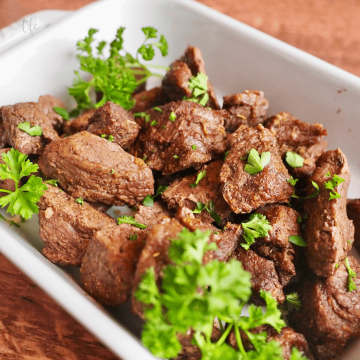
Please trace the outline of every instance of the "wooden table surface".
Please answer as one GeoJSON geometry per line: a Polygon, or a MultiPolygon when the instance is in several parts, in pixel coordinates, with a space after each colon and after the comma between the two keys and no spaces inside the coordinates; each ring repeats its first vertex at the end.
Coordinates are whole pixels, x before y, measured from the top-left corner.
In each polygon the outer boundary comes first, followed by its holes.
{"type": "MultiPolygon", "coordinates": [[[[9,360],[114,360],[118,359],[64,311],[32,282],[0,254],[0,359],[9,360]]],[[[200,2],[327,61],[360,77],[360,0],[355,0],[254,0],[250,1],[240,0],[198,0],[200,2]]],[[[75,10],[93,1],[90,0],[0,0],[0,29],[32,12],[47,9],[75,10]]]]}

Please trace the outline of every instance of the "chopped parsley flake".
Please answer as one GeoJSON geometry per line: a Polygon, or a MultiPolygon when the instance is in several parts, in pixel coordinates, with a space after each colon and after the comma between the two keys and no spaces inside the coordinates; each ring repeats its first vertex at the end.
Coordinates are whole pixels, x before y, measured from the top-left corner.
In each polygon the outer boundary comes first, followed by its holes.
{"type": "Polygon", "coordinates": [[[159,186],[159,187],[156,192],[154,196],[148,195],[146,196],[143,201],[143,205],[148,207],[152,207],[154,203],[154,198],[158,196],[164,192],[169,187],[167,186],[159,186]]]}
{"type": "Polygon", "coordinates": [[[118,217],[117,220],[117,224],[119,225],[124,223],[129,224],[130,224],[137,227],[141,229],[145,229],[148,227],[144,224],[142,224],[136,221],[133,216],[129,216],[123,215],[125,216],[118,217]]]}
{"type": "Polygon", "coordinates": [[[194,210],[193,209],[193,213],[200,213],[204,210],[206,210],[216,222],[219,225],[221,222],[221,217],[216,213],[215,209],[215,205],[213,201],[212,200],[207,203],[209,204],[205,204],[201,202],[197,202],[197,204],[194,210]]]}
{"type": "Polygon", "coordinates": [[[44,182],[46,183],[53,186],[58,187],[59,181],[55,179],[50,179],[45,181],[44,182]]]}
{"type": "Polygon", "coordinates": [[[255,149],[251,149],[248,155],[247,159],[247,163],[244,168],[244,171],[252,175],[254,175],[260,172],[264,169],[267,164],[269,164],[271,157],[271,153],[269,152],[263,152],[260,157],[259,154],[257,150],[255,149]]]}
{"type": "Polygon", "coordinates": [[[187,99],[187,100],[195,102],[201,104],[199,105],[205,106],[207,103],[209,99],[208,88],[208,76],[203,73],[199,72],[196,76],[193,76],[190,78],[188,86],[191,91],[192,89],[192,97],[187,99]],[[201,99],[198,98],[201,97],[201,99]]]}
{"type": "Polygon", "coordinates": [[[111,142],[115,141],[114,140],[114,139],[113,135],[109,135],[108,137],[108,141],[111,142]]]}
{"type": "Polygon", "coordinates": [[[306,247],[307,245],[307,244],[303,238],[300,236],[298,235],[294,235],[289,237],[289,241],[294,244],[301,247],[306,247]]]}
{"type": "Polygon", "coordinates": [[[135,239],[136,241],[138,237],[137,234],[132,234],[134,235],[130,234],[129,236],[129,240],[134,241],[135,239]]]}
{"type": "Polygon", "coordinates": [[[299,180],[300,179],[294,179],[291,175],[291,179],[287,179],[287,181],[291,184],[289,185],[295,186],[296,184],[299,180]]]}
{"type": "Polygon", "coordinates": [[[199,183],[206,175],[206,170],[203,170],[202,172],[201,170],[197,176],[195,183],[190,183],[190,187],[192,188],[196,187],[199,183]]]}
{"type": "Polygon", "coordinates": [[[173,122],[174,122],[176,118],[176,114],[173,112],[172,111],[169,117],[169,119],[173,122]]]}
{"type": "Polygon", "coordinates": [[[17,127],[21,130],[27,133],[28,135],[33,136],[41,136],[43,133],[42,128],[38,125],[36,125],[32,127],[31,126],[29,122],[26,121],[22,123],[19,123],[17,127]]]}
{"type": "Polygon", "coordinates": [[[178,159],[180,157],[178,155],[174,155],[173,157],[174,159],[178,159]]]}
{"type": "Polygon", "coordinates": [[[351,268],[349,264],[348,258],[345,258],[345,265],[347,269],[348,273],[348,291],[350,292],[354,290],[357,290],[356,283],[355,285],[354,279],[356,279],[357,275],[351,268]]]}
{"type": "Polygon", "coordinates": [[[144,118],[146,123],[148,123],[150,120],[150,115],[144,112],[138,112],[140,113],[136,113],[132,114],[136,117],[139,117],[144,118]]]}
{"type": "Polygon", "coordinates": [[[299,294],[295,292],[292,293],[287,295],[286,296],[286,301],[288,302],[294,306],[296,310],[300,310],[301,306],[301,302],[299,298],[299,294]]]}
{"type": "Polygon", "coordinates": [[[196,145],[192,145],[192,149],[195,150],[197,149],[196,145]]]}
{"type": "Polygon", "coordinates": [[[64,108],[60,107],[53,107],[53,110],[62,117],[65,121],[69,121],[70,116],[69,114],[64,108]]]}
{"type": "Polygon", "coordinates": [[[227,150],[224,155],[224,161],[226,161],[226,159],[229,153],[229,151],[227,150]]]}
{"type": "Polygon", "coordinates": [[[158,125],[158,122],[154,120],[151,122],[151,126],[155,126],[158,125]]]}
{"type": "Polygon", "coordinates": [[[153,111],[154,110],[161,113],[164,111],[160,108],[158,107],[153,107],[153,111]]]}
{"type": "MultiPolygon", "coordinates": [[[[334,191],[330,191],[330,195],[329,200],[338,199],[336,198],[341,198],[341,195],[333,189],[345,181],[344,179],[335,174],[332,178],[332,179],[327,182],[325,182],[325,188],[329,190],[333,190],[334,191]]],[[[326,176],[331,177],[331,175],[329,171],[328,172],[326,175],[326,176]]]]}
{"type": "MultiPolygon", "coordinates": [[[[306,197],[305,198],[305,199],[312,198],[316,197],[319,193],[319,186],[316,182],[312,181],[312,184],[314,188],[315,186],[315,191],[311,194],[306,197]]],[[[304,218],[306,219],[305,216],[304,218]]]]}
{"type": "Polygon", "coordinates": [[[81,198],[77,198],[76,200],[76,204],[77,203],[81,205],[83,205],[83,199],[81,198]]]}
{"type": "Polygon", "coordinates": [[[286,151],[286,161],[291,167],[296,168],[303,167],[303,165],[304,159],[299,155],[293,152],[288,151],[287,153],[286,151]]]}

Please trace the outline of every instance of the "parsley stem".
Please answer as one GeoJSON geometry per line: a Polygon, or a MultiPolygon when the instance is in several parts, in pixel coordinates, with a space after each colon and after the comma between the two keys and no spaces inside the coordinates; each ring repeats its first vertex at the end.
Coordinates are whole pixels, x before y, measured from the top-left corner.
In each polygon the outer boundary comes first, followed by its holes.
{"type": "Polygon", "coordinates": [[[234,326],[236,339],[238,347],[240,351],[244,358],[246,358],[247,357],[246,352],[243,346],[241,339],[238,325],[235,322],[234,326]]]}
{"type": "Polygon", "coordinates": [[[13,193],[13,192],[8,190],[0,189],[0,192],[13,193]]]}
{"type": "Polygon", "coordinates": [[[219,340],[218,340],[216,344],[218,345],[222,345],[228,336],[233,326],[233,322],[232,324],[229,324],[229,325],[223,333],[219,340]]]}

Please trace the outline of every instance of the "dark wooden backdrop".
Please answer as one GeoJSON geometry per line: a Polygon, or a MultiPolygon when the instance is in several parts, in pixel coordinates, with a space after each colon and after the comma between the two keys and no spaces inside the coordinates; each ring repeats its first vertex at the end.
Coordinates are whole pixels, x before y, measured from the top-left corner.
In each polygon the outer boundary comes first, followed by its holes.
{"type": "MultiPolygon", "coordinates": [[[[6,360],[111,360],[118,359],[65,312],[14,266],[0,254],[0,358],[6,360]]],[[[360,77],[360,0],[251,0],[198,0],[200,2],[327,61],[360,77]]],[[[90,0],[0,0],[0,29],[32,12],[47,9],[75,10],[91,2],[90,0]]]]}

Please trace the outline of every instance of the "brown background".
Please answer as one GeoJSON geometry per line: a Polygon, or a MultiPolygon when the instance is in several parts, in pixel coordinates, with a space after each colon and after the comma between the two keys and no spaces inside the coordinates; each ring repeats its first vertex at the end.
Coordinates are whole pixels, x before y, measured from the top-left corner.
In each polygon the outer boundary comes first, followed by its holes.
{"type": "MultiPolygon", "coordinates": [[[[0,359],[10,360],[114,360],[119,359],[105,348],[7,260],[0,254],[0,359]]],[[[360,77],[360,0],[202,0],[198,1],[325,60],[360,77]]],[[[86,0],[0,0],[0,29],[32,12],[47,9],[75,10],[91,2],[86,0]]]]}

